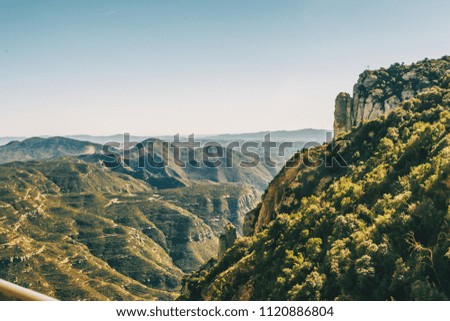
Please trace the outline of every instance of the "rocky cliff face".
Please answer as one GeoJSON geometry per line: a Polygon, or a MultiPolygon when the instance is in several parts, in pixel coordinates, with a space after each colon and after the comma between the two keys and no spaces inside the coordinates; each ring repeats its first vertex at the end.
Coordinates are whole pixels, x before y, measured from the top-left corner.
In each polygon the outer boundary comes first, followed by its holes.
{"type": "Polygon", "coordinates": [[[400,64],[395,64],[386,69],[382,68],[378,70],[367,70],[362,73],[354,86],[353,93],[353,97],[346,93],[340,93],[337,97],[335,103],[335,111],[334,132],[336,137],[343,133],[350,131],[353,126],[358,126],[365,120],[372,120],[381,116],[387,114],[400,105],[403,101],[413,97],[425,89],[438,84],[450,69],[450,57],[443,57],[442,59],[436,60],[426,60],[407,66],[400,64]]]}
{"type": "Polygon", "coordinates": [[[232,247],[237,237],[236,229],[230,222],[225,228],[224,233],[219,238],[219,245],[218,258],[221,259],[225,254],[227,250],[228,249],[232,247]]]}
{"type": "Polygon", "coordinates": [[[336,98],[335,102],[334,123],[334,132],[336,136],[340,133],[347,131],[352,125],[351,117],[353,106],[353,100],[349,93],[341,92],[336,98]]]}

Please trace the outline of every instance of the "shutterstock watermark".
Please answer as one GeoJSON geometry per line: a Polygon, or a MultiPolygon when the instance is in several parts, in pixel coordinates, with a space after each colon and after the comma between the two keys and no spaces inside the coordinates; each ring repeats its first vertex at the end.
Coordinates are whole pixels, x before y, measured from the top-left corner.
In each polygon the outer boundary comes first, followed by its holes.
{"type": "Polygon", "coordinates": [[[324,142],[276,141],[272,140],[270,132],[258,140],[242,141],[244,140],[218,141],[196,139],[194,133],[182,139],[179,134],[174,135],[172,141],[164,141],[157,139],[149,139],[142,142],[134,142],[130,140],[130,134],[124,133],[122,142],[107,142],[102,148],[105,166],[112,168],[127,166],[135,168],[145,168],[162,169],[168,166],[176,165],[181,168],[217,168],[221,167],[232,168],[236,166],[244,168],[253,168],[262,164],[270,168],[277,168],[281,166],[294,167],[302,165],[310,167],[326,166],[330,167],[337,166],[344,167],[349,166],[333,145],[332,132],[327,132],[325,141],[331,147],[331,151],[323,154],[322,159],[309,155],[308,151],[315,147],[322,146],[324,142]],[[302,156],[299,161],[295,161],[295,157],[287,162],[290,157],[301,150],[302,156]]]}

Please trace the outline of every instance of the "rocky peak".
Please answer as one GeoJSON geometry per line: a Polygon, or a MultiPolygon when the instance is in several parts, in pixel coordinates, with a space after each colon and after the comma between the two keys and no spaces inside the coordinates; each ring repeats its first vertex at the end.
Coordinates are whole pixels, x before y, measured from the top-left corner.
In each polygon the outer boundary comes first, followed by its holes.
{"type": "Polygon", "coordinates": [[[342,92],[336,97],[335,104],[335,108],[334,119],[335,117],[334,126],[334,132],[337,133],[345,132],[349,128],[351,128],[351,115],[353,107],[353,101],[351,96],[347,93],[342,92]]]}
{"type": "Polygon", "coordinates": [[[221,259],[224,255],[228,248],[232,247],[237,237],[237,234],[235,226],[230,223],[229,223],[225,226],[224,233],[220,236],[219,241],[219,247],[218,258],[221,259]]]}
{"type": "Polygon", "coordinates": [[[450,57],[446,56],[442,58],[434,60],[427,59],[411,65],[406,65],[397,63],[386,69],[382,68],[378,70],[366,70],[360,75],[358,80],[353,89],[353,96],[347,93],[340,93],[337,97],[335,103],[335,109],[334,134],[336,138],[341,134],[350,131],[353,126],[358,126],[365,120],[371,120],[389,113],[404,101],[413,97],[427,88],[441,84],[446,75],[450,73],[450,57]]]}

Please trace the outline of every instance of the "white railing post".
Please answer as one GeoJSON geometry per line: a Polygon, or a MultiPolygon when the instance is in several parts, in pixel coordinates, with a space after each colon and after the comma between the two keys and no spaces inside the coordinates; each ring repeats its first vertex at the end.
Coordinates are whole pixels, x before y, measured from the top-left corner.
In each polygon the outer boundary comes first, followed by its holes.
{"type": "Polygon", "coordinates": [[[7,281],[0,279],[0,295],[12,300],[31,301],[57,301],[57,300],[48,296],[39,293],[29,289],[22,287],[7,281]]]}

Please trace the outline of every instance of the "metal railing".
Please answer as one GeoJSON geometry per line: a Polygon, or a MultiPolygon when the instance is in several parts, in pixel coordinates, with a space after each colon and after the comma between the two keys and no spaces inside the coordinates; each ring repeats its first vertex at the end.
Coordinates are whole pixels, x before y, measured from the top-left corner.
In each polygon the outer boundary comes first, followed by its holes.
{"type": "Polygon", "coordinates": [[[0,279],[0,300],[9,300],[32,301],[57,301],[57,300],[48,296],[39,293],[29,289],[22,287],[7,281],[0,279]]]}

